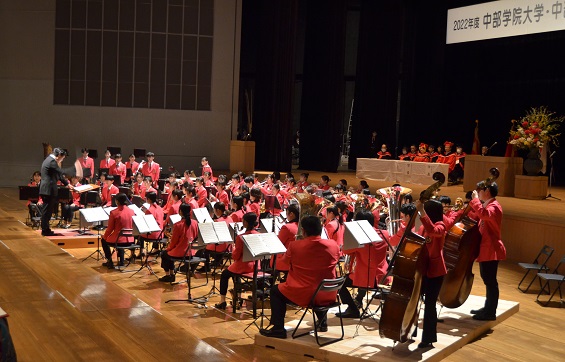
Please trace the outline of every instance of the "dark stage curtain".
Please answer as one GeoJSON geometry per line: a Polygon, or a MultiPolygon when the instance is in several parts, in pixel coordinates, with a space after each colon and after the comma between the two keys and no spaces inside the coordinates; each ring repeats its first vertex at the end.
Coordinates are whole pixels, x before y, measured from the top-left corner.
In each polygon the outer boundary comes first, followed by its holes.
{"type": "Polygon", "coordinates": [[[295,42],[298,0],[273,0],[271,1],[254,1],[252,6],[258,7],[257,11],[260,18],[258,30],[261,34],[254,34],[258,38],[257,51],[256,76],[255,81],[253,126],[252,137],[256,144],[256,169],[291,170],[291,148],[293,141],[292,128],[295,57],[295,42]]]}
{"type": "Polygon", "coordinates": [[[305,169],[330,172],[335,172],[339,163],[341,138],[341,127],[344,115],[344,59],[346,15],[346,0],[329,1],[325,0],[309,0],[306,4],[307,8],[303,81],[300,129],[300,168],[305,169]]]}

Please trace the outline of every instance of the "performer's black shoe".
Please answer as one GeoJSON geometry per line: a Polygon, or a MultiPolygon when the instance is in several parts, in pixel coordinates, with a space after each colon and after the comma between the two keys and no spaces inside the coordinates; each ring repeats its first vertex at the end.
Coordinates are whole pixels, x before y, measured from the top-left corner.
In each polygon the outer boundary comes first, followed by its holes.
{"type": "Polygon", "coordinates": [[[47,230],[49,231],[42,231],[42,236],[53,236],[56,234],[51,230],[47,230]]]}
{"type": "Polygon", "coordinates": [[[418,348],[434,348],[433,344],[430,342],[422,342],[418,344],[418,348]]]}
{"type": "Polygon", "coordinates": [[[273,338],[286,339],[287,337],[287,333],[285,329],[284,328],[280,329],[275,329],[273,328],[269,330],[265,329],[260,329],[260,334],[264,336],[273,338]]]}
{"type": "Polygon", "coordinates": [[[480,314],[484,312],[484,307],[479,309],[473,310],[472,311],[471,309],[470,314],[477,315],[475,314],[480,314]]]}
{"type": "Polygon", "coordinates": [[[473,319],[483,321],[492,321],[496,320],[496,315],[490,314],[483,312],[484,313],[475,314],[473,317],[473,319]]]}
{"type": "Polygon", "coordinates": [[[349,307],[343,312],[334,314],[336,317],[347,318],[358,318],[360,317],[360,313],[358,309],[349,307]]]}
{"type": "Polygon", "coordinates": [[[227,306],[227,304],[224,300],[224,302],[222,302],[215,304],[215,308],[223,310],[225,310],[227,306]]]}
{"type": "Polygon", "coordinates": [[[169,274],[171,275],[166,275],[160,278],[159,279],[160,282],[167,282],[171,283],[175,281],[175,275],[173,274],[169,274]]]}

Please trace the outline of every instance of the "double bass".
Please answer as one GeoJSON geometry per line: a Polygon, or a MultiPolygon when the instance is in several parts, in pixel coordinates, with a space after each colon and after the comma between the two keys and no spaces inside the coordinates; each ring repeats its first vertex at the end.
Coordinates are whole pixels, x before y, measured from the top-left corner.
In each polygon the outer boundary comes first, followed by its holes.
{"type": "MultiPolygon", "coordinates": [[[[450,308],[457,308],[463,304],[467,299],[471,291],[474,279],[474,275],[472,271],[474,260],[478,257],[481,239],[477,221],[466,216],[470,210],[470,205],[468,205],[447,233],[443,250],[445,263],[448,271],[443,281],[439,296],[439,299],[443,306],[450,308]]],[[[499,177],[499,171],[496,167],[489,170],[491,175],[483,182],[487,187],[499,177]]]]}
{"type": "MultiPolygon", "coordinates": [[[[392,272],[393,280],[390,293],[383,303],[382,315],[379,324],[379,335],[403,343],[408,340],[408,335],[417,318],[418,304],[423,276],[425,272],[426,252],[424,245],[426,241],[424,237],[412,232],[417,214],[416,211],[411,217],[409,222],[389,265],[387,276],[392,272]]],[[[432,177],[436,182],[430,186],[420,194],[420,202],[430,199],[433,194],[445,181],[445,175],[437,171],[432,177]]]]}

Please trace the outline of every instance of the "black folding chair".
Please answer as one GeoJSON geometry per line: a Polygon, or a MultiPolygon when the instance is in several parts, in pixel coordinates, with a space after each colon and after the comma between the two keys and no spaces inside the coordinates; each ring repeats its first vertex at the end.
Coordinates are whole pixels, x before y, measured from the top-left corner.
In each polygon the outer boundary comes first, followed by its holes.
{"type": "MultiPolygon", "coordinates": [[[[549,269],[546,264],[553,253],[555,249],[547,245],[544,245],[532,263],[517,263],[520,267],[526,270],[526,272],[521,280],[518,285],[518,289],[523,292],[527,292],[535,280],[538,279],[538,275],[536,274],[529,284],[527,288],[523,289],[520,287],[522,283],[526,278],[530,271],[534,271],[537,273],[542,272],[550,270],[549,269]]],[[[540,288],[542,287],[541,280],[539,280],[540,288]]]]}
{"type": "Polygon", "coordinates": [[[542,280],[546,281],[546,282],[540,291],[537,296],[536,301],[546,306],[547,306],[554,296],[559,289],[560,299],[563,305],[563,298],[561,290],[561,286],[565,280],[565,274],[559,274],[559,269],[561,265],[565,265],[565,255],[557,265],[553,272],[554,273],[538,273],[537,276],[542,280]],[[540,296],[545,290],[547,287],[547,294],[551,294],[550,287],[550,281],[558,282],[553,292],[550,296],[548,300],[545,302],[540,301],[539,298],[540,296]]]}

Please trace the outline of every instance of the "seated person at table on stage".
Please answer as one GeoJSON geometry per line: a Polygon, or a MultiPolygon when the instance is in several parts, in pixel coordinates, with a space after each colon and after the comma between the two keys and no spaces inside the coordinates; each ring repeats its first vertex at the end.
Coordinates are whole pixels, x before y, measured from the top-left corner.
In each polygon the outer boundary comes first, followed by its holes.
{"type": "Polygon", "coordinates": [[[401,153],[398,157],[399,160],[406,161],[410,161],[411,159],[411,155],[409,154],[406,146],[405,145],[402,149],[401,153]]]}
{"type": "MultiPolygon", "coordinates": [[[[343,250],[344,254],[350,255],[350,259],[349,264],[351,269],[346,278],[344,286],[339,292],[340,297],[342,302],[348,306],[346,310],[340,314],[342,318],[359,318],[363,303],[363,299],[366,294],[366,288],[376,288],[378,284],[389,284],[391,280],[389,276],[386,281],[381,279],[387,274],[388,264],[386,259],[388,244],[384,241],[367,244],[357,249],[343,250]],[[350,287],[357,287],[358,291],[357,296],[353,299],[348,289],[350,287]]],[[[355,221],[366,220],[372,225],[374,224],[374,217],[370,211],[359,211],[355,216],[355,221]]],[[[385,234],[384,237],[388,237],[388,233],[384,229],[381,233],[385,234]]],[[[339,312],[335,315],[339,317],[339,312]]]]}
{"type": "MultiPolygon", "coordinates": [[[[334,241],[321,239],[322,226],[319,219],[315,216],[306,216],[301,220],[300,225],[303,231],[304,239],[292,241],[286,252],[280,259],[289,264],[289,272],[285,282],[276,285],[271,288],[271,306],[272,314],[271,321],[272,329],[260,329],[261,334],[268,337],[281,338],[286,338],[287,334],[284,328],[284,321],[287,303],[292,303],[302,307],[308,306],[320,282],[324,279],[333,279],[336,275],[336,265],[339,259],[340,249],[334,241]]],[[[319,293],[315,301],[316,305],[327,305],[336,301],[336,291],[326,293],[319,293]]],[[[327,318],[326,313],[318,313],[317,317],[319,321],[318,330],[323,332],[327,330],[327,318]]]]}
{"type": "Polygon", "coordinates": [[[143,190],[145,186],[144,185],[144,181],[143,183],[144,178],[143,174],[141,172],[137,172],[134,176],[135,180],[132,185],[132,187],[133,195],[137,196],[141,196],[143,190]]]}
{"type": "Polygon", "coordinates": [[[322,175],[320,179],[320,183],[318,185],[318,190],[328,191],[330,188],[329,182],[332,180],[326,175],[322,175]]]}
{"type": "Polygon", "coordinates": [[[232,259],[233,261],[231,265],[221,273],[220,286],[220,302],[215,305],[216,308],[221,309],[226,309],[227,305],[226,300],[226,296],[228,289],[229,278],[234,278],[242,274],[250,273],[254,271],[254,261],[244,262],[243,259],[243,253],[244,243],[242,235],[253,234],[257,234],[256,228],[258,220],[258,216],[254,213],[246,213],[243,217],[243,226],[246,230],[245,233],[236,237],[234,248],[232,254],[232,259]]]}
{"type": "Polygon", "coordinates": [[[160,165],[154,161],[156,155],[152,152],[146,152],[146,161],[142,161],[139,166],[139,170],[145,177],[150,175],[156,187],[160,174],[160,165]]]}
{"type": "Polygon", "coordinates": [[[199,208],[198,203],[196,197],[197,197],[196,190],[195,186],[186,183],[183,185],[183,189],[184,195],[183,202],[188,204],[191,206],[192,214],[192,218],[194,215],[194,209],[199,208]]]}
{"type": "Polygon", "coordinates": [[[213,172],[212,168],[209,164],[207,157],[203,157],[201,161],[202,169],[202,176],[204,176],[205,172],[209,172],[210,173],[210,177],[213,181],[213,172]]]}
{"type": "Polygon", "coordinates": [[[104,155],[105,155],[104,159],[101,160],[99,164],[99,168],[102,169],[108,169],[108,171],[111,167],[111,166],[115,164],[115,160],[111,158],[111,152],[108,150],[106,150],[104,155]]]}
{"type": "Polygon", "coordinates": [[[456,156],[454,152],[452,151],[453,143],[447,140],[444,144],[445,150],[444,154],[439,156],[436,162],[437,163],[443,163],[448,165],[448,180],[449,182],[453,182],[453,172],[455,168],[456,162],[456,156]]]}
{"type": "Polygon", "coordinates": [[[109,170],[109,174],[115,176],[115,180],[118,176],[119,178],[120,185],[124,183],[125,182],[126,172],[126,166],[122,161],[122,155],[118,153],[118,154],[115,155],[115,163],[111,166],[109,170]]]}
{"type": "Polygon", "coordinates": [[[107,175],[104,181],[104,184],[102,188],[101,198],[103,207],[107,207],[112,206],[112,195],[115,195],[119,193],[119,189],[114,185],[113,184],[114,180],[114,176],[110,175],[107,175]]]}
{"type": "Polygon", "coordinates": [[[359,183],[359,184],[356,191],[357,194],[370,194],[370,189],[368,184],[366,180],[361,180],[359,183]]]}
{"type": "Polygon", "coordinates": [[[430,162],[434,163],[436,162],[439,155],[440,154],[436,152],[436,150],[435,146],[430,144],[428,147],[427,151],[430,159],[430,162]]]}
{"type": "MultiPolygon", "coordinates": [[[[132,229],[133,221],[134,211],[126,206],[129,201],[124,193],[120,193],[115,197],[117,208],[111,211],[109,217],[108,226],[102,238],[102,246],[107,262],[102,264],[110,269],[114,267],[110,246],[114,246],[118,244],[121,246],[127,246],[133,243],[133,237],[118,236],[123,229],[132,229]]],[[[118,250],[118,266],[124,266],[124,250],[118,250]]]]}
{"type": "Polygon", "coordinates": [[[308,181],[309,173],[301,173],[299,179],[299,180],[297,183],[297,192],[299,193],[304,192],[305,188],[310,185],[309,184],[308,181]]]}
{"type": "MultiPolygon", "coordinates": [[[[155,219],[158,225],[159,225],[160,231],[156,231],[151,233],[140,235],[139,240],[140,249],[137,258],[141,259],[145,255],[144,248],[144,240],[157,240],[161,236],[161,232],[164,227],[164,214],[163,210],[157,203],[157,193],[152,191],[146,193],[146,201],[149,205],[148,209],[142,206],[142,211],[147,215],[152,215],[155,219]]],[[[158,249],[158,244],[154,242],[153,249],[158,249]]]]}
{"type": "Polygon", "coordinates": [[[188,250],[189,243],[194,242],[198,236],[198,225],[197,221],[190,218],[191,210],[191,206],[187,204],[180,204],[179,213],[182,219],[173,226],[173,230],[170,242],[165,250],[161,254],[162,259],[161,266],[167,274],[159,279],[159,281],[164,282],[175,282],[174,263],[170,257],[181,258],[186,255],[186,256],[190,257],[194,254],[194,250],[188,250]]]}
{"type": "Polygon", "coordinates": [[[146,198],[146,194],[150,192],[153,192],[157,194],[158,192],[153,186],[153,181],[151,177],[152,176],[145,176],[143,179],[143,186],[141,187],[140,194],[141,199],[145,200],[146,198]]]}
{"type": "Polygon", "coordinates": [[[179,214],[179,210],[181,203],[182,205],[182,200],[184,196],[182,190],[177,189],[172,192],[169,198],[171,202],[168,208],[167,208],[163,211],[166,213],[166,217],[165,224],[166,226],[170,224],[171,222],[171,216],[174,215],[179,214]]]}
{"type": "MultiPolygon", "coordinates": [[[[278,235],[279,240],[282,242],[286,249],[288,249],[290,245],[295,239],[298,229],[299,209],[297,205],[293,204],[287,208],[286,212],[287,216],[286,219],[287,221],[281,228],[278,235]]],[[[276,261],[276,270],[284,273],[282,280],[285,281],[290,267],[287,261],[281,259],[280,255],[278,255],[276,261]]],[[[272,267],[275,259],[271,258],[270,266],[272,267]]]]}
{"type": "Polygon", "coordinates": [[[453,182],[459,183],[463,180],[464,176],[464,166],[466,154],[463,150],[462,146],[457,145],[455,155],[455,164],[454,169],[452,173],[452,178],[453,182]]]}
{"type": "Polygon", "coordinates": [[[443,157],[444,153],[443,146],[441,144],[436,147],[435,152],[437,156],[435,163],[436,162],[439,157],[443,157]]]}
{"type": "Polygon", "coordinates": [[[83,171],[87,169],[90,170],[90,176],[83,178],[85,179],[89,182],[92,177],[94,177],[94,161],[93,159],[89,157],[89,151],[86,147],[81,149],[82,156],[78,160],[83,171]]]}
{"type": "Polygon", "coordinates": [[[324,225],[328,238],[336,242],[336,243],[341,251],[343,244],[343,240],[345,227],[344,227],[342,218],[338,208],[334,205],[326,208],[326,219],[324,225]]]}
{"type": "MultiPolygon", "coordinates": [[[[72,199],[69,203],[62,204],[62,218],[60,222],[60,227],[67,229],[71,226],[72,220],[73,220],[74,212],[84,207],[80,202],[81,194],[73,190],[71,193],[72,199]]],[[[70,182],[73,187],[77,187],[81,185],[77,176],[72,176],[70,182]]]]}
{"type": "Polygon", "coordinates": [[[135,161],[136,158],[134,154],[130,154],[129,157],[128,161],[125,163],[126,167],[126,178],[125,180],[129,183],[135,176],[139,167],[139,163],[135,161]],[[131,170],[131,175],[133,176],[129,177],[127,175],[127,170],[131,170]]]}
{"type": "MultiPolygon", "coordinates": [[[[33,174],[31,179],[27,186],[34,186],[38,187],[41,181],[41,175],[40,171],[35,171],[33,174]]],[[[40,215],[35,215],[35,213],[32,209],[32,203],[34,203],[38,205],[39,206],[43,204],[43,203],[40,196],[37,200],[28,200],[27,205],[28,209],[31,216],[38,216],[40,215]]]]}
{"type": "Polygon", "coordinates": [[[418,152],[417,153],[413,158],[412,160],[416,162],[430,162],[430,156],[427,150],[427,145],[424,143],[420,143],[418,152]]]}
{"type": "Polygon", "coordinates": [[[410,157],[410,160],[412,160],[412,162],[415,156],[416,156],[418,151],[417,150],[416,145],[412,144],[411,146],[410,144],[410,151],[408,153],[410,157]]]}
{"type": "MultiPolygon", "coordinates": [[[[390,245],[395,250],[405,232],[406,228],[411,216],[415,214],[416,210],[415,204],[410,202],[411,203],[405,203],[400,206],[400,224],[398,230],[395,234],[390,236],[389,241],[390,245]]],[[[414,228],[410,231],[415,232],[414,228]]]]}
{"type": "Polygon", "coordinates": [[[239,222],[243,221],[243,217],[246,211],[245,210],[244,200],[243,197],[239,196],[232,197],[230,208],[231,206],[231,214],[229,215],[233,222],[239,222]]]}
{"type": "MultiPolygon", "coordinates": [[[[205,249],[201,249],[196,252],[196,257],[205,257],[205,265],[197,270],[199,272],[210,272],[210,255],[218,255],[227,251],[230,246],[230,243],[220,243],[218,244],[207,244],[205,249]]],[[[220,202],[216,202],[213,207],[214,217],[214,222],[225,222],[228,226],[232,222],[231,218],[227,216],[225,203],[220,202]]],[[[221,266],[222,259],[218,256],[215,256],[213,266],[217,267],[221,266]]]]}
{"type": "Polygon", "coordinates": [[[486,146],[482,146],[481,149],[481,156],[487,156],[489,151],[489,147],[486,146]]]}
{"type": "Polygon", "coordinates": [[[382,144],[381,149],[381,150],[377,152],[377,158],[380,159],[392,159],[392,155],[388,152],[386,144],[382,144]]]}
{"type": "Polygon", "coordinates": [[[196,196],[198,208],[200,208],[205,207],[208,202],[208,193],[204,185],[204,178],[202,177],[197,177],[195,181],[195,189],[197,197],[196,196]]]}

